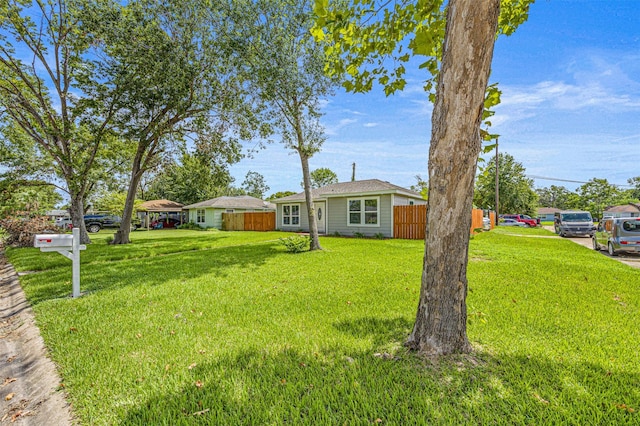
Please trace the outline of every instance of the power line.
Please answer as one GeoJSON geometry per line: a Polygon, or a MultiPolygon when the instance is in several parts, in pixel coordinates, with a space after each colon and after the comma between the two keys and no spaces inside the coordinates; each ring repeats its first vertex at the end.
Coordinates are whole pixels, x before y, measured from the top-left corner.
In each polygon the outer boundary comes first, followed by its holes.
{"type": "MultiPolygon", "coordinates": [[[[585,181],[581,181],[573,180],[558,178],[548,177],[533,175],[525,175],[530,178],[537,179],[556,181],[585,184],[590,182],[585,181]]],[[[627,185],[615,184],[611,183],[612,186],[621,187],[631,188],[635,188],[636,187],[631,185],[627,185]]]]}

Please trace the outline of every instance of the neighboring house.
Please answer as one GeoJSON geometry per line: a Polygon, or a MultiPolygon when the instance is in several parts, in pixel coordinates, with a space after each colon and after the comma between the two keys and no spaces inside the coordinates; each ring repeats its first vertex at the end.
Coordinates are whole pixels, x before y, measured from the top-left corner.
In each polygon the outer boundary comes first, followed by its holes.
{"type": "Polygon", "coordinates": [[[640,203],[628,203],[628,204],[610,207],[604,210],[603,217],[640,217],[640,203]]]}
{"type": "MultiPolygon", "coordinates": [[[[367,236],[381,235],[389,238],[393,237],[394,206],[428,204],[419,193],[376,179],[333,184],[312,190],[312,194],[318,227],[318,232],[322,234],[337,234],[350,236],[357,233],[367,236]]],[[[276,216],[276,228],[285,231],[309,231],[308,212],[303,192],[272,201],[277,205],[276,216]]]]}
{"type": "Polygon", "coordinates": [[[253,212],[272,211],[277,207],[273,204],[251,196],[243,195],[245,196],[224,196],[193,204],[184,207],[184,210],[188,210],[188,221],[192,222],[204,228],[213,228],[222,229],[222,213],[229,213],[253,212]]]}
{"type": "Polygon", "coordinates": [[[54,209],[56,210],[51,210],[46,212],[45,215],[55,220],[56,219],[69,218],[70,216],[69,212],[70,211],[66,210],[54,209]]]}
{"type": "Polygon", "coordinates": [[[537,216],[540,220],[541,221],[552,222],[554,221],[555,213],[561,211],[561,209],[550,207],[542,207],[537,209],[537,216]]]}

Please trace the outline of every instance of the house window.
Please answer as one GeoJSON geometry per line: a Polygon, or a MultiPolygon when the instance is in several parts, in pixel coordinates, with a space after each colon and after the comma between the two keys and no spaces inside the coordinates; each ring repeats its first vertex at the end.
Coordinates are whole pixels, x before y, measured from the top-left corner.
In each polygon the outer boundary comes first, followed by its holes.
{"type": "Polygon", "coordinates": [[[205,209],[197,209],[196,212],[196,223],[200,224],[205,223],[205,209]]]}
{"type": "Polygon", "coordinates": [[[300,224],[300,207],[297,203],[293,205],[283,205],[283,213],[282,224],[291,226],[296,225],[296,226],[300,224]]]}
{"type": "Polygon", "coordinates": [[[374,198],[366,198],[348,199],[348,226],[379,226],[379,197],[374,198]]]}

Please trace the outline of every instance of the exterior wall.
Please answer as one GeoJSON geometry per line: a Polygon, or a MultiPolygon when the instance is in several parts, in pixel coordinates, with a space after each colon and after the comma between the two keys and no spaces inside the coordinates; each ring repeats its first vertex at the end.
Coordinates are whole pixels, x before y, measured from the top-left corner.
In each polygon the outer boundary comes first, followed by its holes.
{"type": "Polygon", "coordinates": [[[196,221],[197,217],[197,209],[190,209],[188,212],[188,221],[195,223],[204,228],[211,228],[222,229],[222,214],[229,210],[233,210],[233,213],[256,212],[271,211],[273,210],[259,209],[247,209],[235,208],[231,209],[209,208],[205,208],[205,222],[203,225],[202,223],[198,224],[196,221]]]}
{"type": "Polygon", "coordinates": [[[398,195],[394,195],[393,200],[393,205],[395,206],[414,205],[422,205],[427,204],[427,200],[421,199],[410,198],[408,197],[398,195]]]}
{"type": "MultiPolygon", "coordinates": [[[[332,197],[327,199],[324,214],[326,218],[326,235],[338,233],[345,236],[351,236],[356,233],[360,233],[366,236],[374,236],[381,233],[384,237],[393,238],[393,205],[411,205],[411,201],[415,205],[427,204],[427,200],[417,199],[395,195],[387,194],[385,195],[379,195],[365,196],[365,198],[379,198],[379,222],[377,226],[352,226],[348,225],[348,200],[354,198],[364,198],[359,196],[332,197]]],[[[283,204],[278,203],[276,214],[276,229],[295,232],[300,231],[305,232],[309,232],[308,215],[305,201],[291,203],[300,205],[300,225],[283,225],[283,204]]]]}
{"type": "Polygon", "coordinates": [[[603,217],[607,218],[608,217],[617,218],[636,217],[640,217],[640,212],[610,212],[604,211],[603,216],[603,217]]]}
{"type": "MultiPolygon", "coordinates": [[[[351,236],[356,233],[360,233],[366,236],[374,236],[381,233],[384,237],[393,238],[393,222],[392,195],[382,195],[374,197],[379,197],[379,220],[378,226],[352,226],[348,225],[348,199],[360,197],[351,197],[329,198],[327,202],[327,234],[332,234],[339,233],[340,235],[351,236]]],[[[374,196],[368,196],[365,198],[373,198],[374,196]]]]}
{"type": "Polygon", "coordinates": [[[276,212],[276,228],[283,231],[298,232],[300,231],[305,232],[309,232],[308,210],[305,202],[293,202],[289,204],[278,204],[276,212]],[[300,225],[283,225],[283,205],[300,205],[300,225]]]}
{"type": "Polygon", "coordinates": [[[548,214],[544,214],[538,215],[541,221],[545,221],[552,222],[554,221],[554,213],[546,213],[548,214]]]}

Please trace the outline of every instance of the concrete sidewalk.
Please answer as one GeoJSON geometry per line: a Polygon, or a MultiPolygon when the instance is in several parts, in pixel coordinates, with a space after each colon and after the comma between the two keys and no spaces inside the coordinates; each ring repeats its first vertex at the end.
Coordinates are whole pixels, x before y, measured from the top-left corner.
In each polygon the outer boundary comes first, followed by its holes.
{"type": "Polygon", "coordinates": [[[6,261],[0,247],[0,371],[1,377],[0,394],[2,409],[0,416],[0,424],[31,425],[48,425],[63,426],[72,424],[72,415],[63,391],[58,391],[61,381],[54,364],[49,358],[30,306],[27,302],[16,273],[12,266],[6,261]]]}

